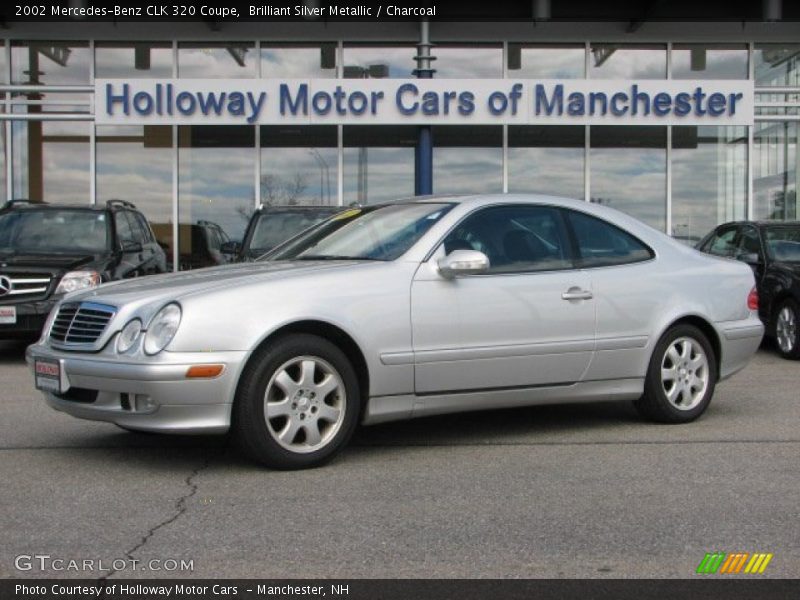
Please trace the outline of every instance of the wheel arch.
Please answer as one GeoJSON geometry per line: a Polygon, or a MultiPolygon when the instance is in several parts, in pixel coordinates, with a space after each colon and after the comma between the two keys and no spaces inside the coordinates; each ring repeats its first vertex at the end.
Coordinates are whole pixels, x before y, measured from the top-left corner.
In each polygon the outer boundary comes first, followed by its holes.
{"type": "MultiPolygon", "coordinates": [[[[357,375],[361,400],[361,406],[362,418],[367,405],[369,394],[369,372],[366,359],[361,349],[351,335],[341,328],[326,321],[306,319],[285,324],[272,332],[263,339],[259,343],[251,352],[241,371],[243,373],[260,352],[264,348],[278,339],[294,334],[309,334],[325,339],[338,347],[346,356],[351,363],[357,375]]],[[[242,378],[240,373],[234,398],[238,398],[242,378]]]]}
{"type": "Polygon", "coordinates": [[[663,330],[658,339],[660,340],[666,332],[676,326],[685,324],[694,326],[700,330],[706,337],[711,345],[714,355],[716,366],[715,378],[718,382],[720,376],[722,356],[721,341],[718,333],[711,323],[704,318],[698,315],[685,315],[670,322],[663,330]]]}

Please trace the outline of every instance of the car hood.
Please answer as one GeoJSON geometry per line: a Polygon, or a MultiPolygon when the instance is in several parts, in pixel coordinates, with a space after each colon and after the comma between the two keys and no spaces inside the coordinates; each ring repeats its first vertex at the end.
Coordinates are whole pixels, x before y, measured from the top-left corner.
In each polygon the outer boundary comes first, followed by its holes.
{"type": "Polygon", "coordinates": [[[360,261],[341,260],[333,261],[291,261],[261,262],[219,266],[176,273],[171,273],[109,283],[100,286],[90,291],[78,292],[67,297],[68,300],[89,301],[119,306],[132,303],[141,304],[162,301],[178,300],[186,296],[222,288],[230,288],[240,284],[306,275],[325,270],[348,268],[357,268],[367,263],[360,261]]]}
{"type": "Polygon", "coordinates": [[[56,271],[64,271],[74,269],[92,262],[96,260],[96,256],[90,255],[38,254],[0,254],[0,264],[10,267],[18,267],[44,269],[56,271]]]}

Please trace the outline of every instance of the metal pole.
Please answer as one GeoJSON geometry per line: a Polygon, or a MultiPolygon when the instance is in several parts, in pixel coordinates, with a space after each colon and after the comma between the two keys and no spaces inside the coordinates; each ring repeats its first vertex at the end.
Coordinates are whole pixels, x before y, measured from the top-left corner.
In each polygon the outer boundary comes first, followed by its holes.
{"type": "MultiPolygon", "coordinates": [[[[433,143],[432,128],[428,126],[420,126],[418,132],[418,142],[415,154],[416,170],[415,195],[429,195],[433,193],[433,143]]],[[[417,46],[418,52],[415,58],[417,66],[413,73],[420,79],[432,79],[434,71],[431,67],[431,62],[436,58],[430,55],[432,45],[430,41],[429,20],[423,19],[420,24],[420,41],[417,46]]]]}

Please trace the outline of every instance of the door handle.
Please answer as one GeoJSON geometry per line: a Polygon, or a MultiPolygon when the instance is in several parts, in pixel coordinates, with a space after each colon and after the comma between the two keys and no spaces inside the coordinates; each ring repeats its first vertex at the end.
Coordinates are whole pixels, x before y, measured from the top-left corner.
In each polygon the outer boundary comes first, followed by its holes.
{"type": "Polygon", "coordinates": [[[593,293],[588,290],[584,290],[578,287],[572,287],[561,295],[562,299],[570,301],[573,300],[588,300],[593,298],[593,293]]]}

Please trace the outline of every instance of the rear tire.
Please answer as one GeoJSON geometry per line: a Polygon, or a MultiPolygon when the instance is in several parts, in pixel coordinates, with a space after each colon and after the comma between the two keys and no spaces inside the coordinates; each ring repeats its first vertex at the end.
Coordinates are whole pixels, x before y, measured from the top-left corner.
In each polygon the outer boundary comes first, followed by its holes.
{"type": "Polygon", "coordinates": [[[713,396],[717,375],[716,359],[711,346],[705,335],[695,326],[685,324],[672,327],[664,334],[657,344],[652,355],[645,380],[644,395],[633,404],[642,415],[654,421],[666,423],[685,423],[695,420],[705,411],[713,396]]]}
{"type": "Polygon", "coordinates": [[[317,467],[332,459],[347,443],[355,430],[360,412],[360,391],[356,373],[346,355],[328,340],[309,334],[293,334],[275,341],[255,354],[243,372],[234,407],[233,434],[242,450],[255,460],[271,468],[286,470],[317,467]]]}
{"type": "Polygon", "coordinates": [[[775,339],[778,350],[782,357],[788,359],[796,359],[800,358],[800,328],[798,328],[798,321],[800,318],[800,310],[797,303],[792,299],[786,299],[779,306],[775,315],[775,339]]]}

